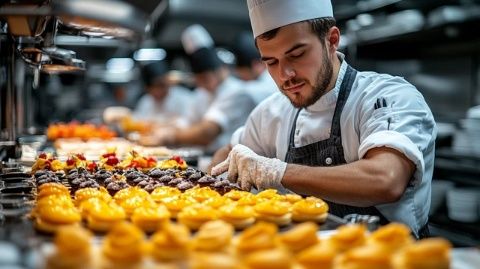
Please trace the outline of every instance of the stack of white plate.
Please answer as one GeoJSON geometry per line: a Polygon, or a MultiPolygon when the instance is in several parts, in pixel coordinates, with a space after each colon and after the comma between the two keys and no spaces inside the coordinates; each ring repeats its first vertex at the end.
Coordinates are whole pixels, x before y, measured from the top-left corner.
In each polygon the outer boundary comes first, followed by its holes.
{"type": "Polygon", "coordinates": [[[466,119],[460,120],[460,125],[461,129],[456,131],[454,138],[453,145],[453,149],[460,152],[473,154],[480,155],[480,106],[470,108],[467,112],[467,116],[466,119]]]}
{"type": "Polygon", "coordinates": [[[444,180],[434,179],[432,180],[431,191],[431,200],[430,215],[433,215],[445,202],[445,198],[448,191],[454,188],[454,184],[452,181],[444,180]]]}
{"type": "Polygon", "coordinates": [[[476,189],[458,188],[448,190],[447,194],[447,198],[448,216],[453,220],[464,222],[476,222],[479,218],[479,209],[478,211],[480,196],[480,190],[476,189]]]}

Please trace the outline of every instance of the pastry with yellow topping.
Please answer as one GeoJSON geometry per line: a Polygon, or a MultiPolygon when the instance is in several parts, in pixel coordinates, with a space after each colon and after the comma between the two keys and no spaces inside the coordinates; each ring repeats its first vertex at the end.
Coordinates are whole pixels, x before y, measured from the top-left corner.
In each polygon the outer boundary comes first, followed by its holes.
{"type": "Polygon", "coordinates": [[[183,195],[186,196],[192,197],[194,199],[199,202],[202,202],[208,199],[216,197],[220,197],[220,194],[214,190],[208,187],[195,187],[185,191],[183,195]]]}
{"type": "Polygon", "coordinates": [[[226,252],[230,245],[231,240],[233,236],[234,232],[233,226],[221,220],[216,220],[214,221],[210,221],[202,225],[196,234],[192,242],[192,247],[194,251],[221,252],[226,252]]]}
{"type": "Polygon", "coordinates": [[[294,203],[292,207],[292,219],[297,222],[311,221],[320,222],[320,223],[325,222],[327,217],[329,208],[327,203],[322,200],[318,198],[312,197],[308,197],[294,203]]]}
{"type": "Polygon", "coordinates": [[[108,204],[104,203],[100,203],[96,206],[91,207],[87,218],[87,226],[91,229],[98,232],[104,232],[108,231],[116,224],[120,223],[126,219],[126,214],[123,208],[113,203],[108,204]]]}
{"type": "Polygon", "coordinates": [[[91,198],[98,198],[103,201],[108,203],[113,199],[105,188],[101,187],[100,189],[94,188],[84,188],[80,189],[75,192],[75,203],[78,207],[82,202],[91,198]]]}
{"type": "Polygon", "coordinates": [[[366,235],[367,230],[364,225],[356,224],[346,225],[339,227],[333,235],[326,240],[327,244],[338,252],[342,252],[355,247],[363,246],[366,242],[367,234],[366,235]]]}
{"type": "Polygon", "coordinates": [[[202,252],[193,254],[188,268],[195,269],[213,269],[211,268],[220,269],[244,269],[239,265],[239,261],[233,256],[228,254],[222,253],[202,252]]]}
{"type": "Polygon", "coordinates": [[[245,205],[252,206],[256,205],[258,201],[255,195],[250,193],[250,195],[246,195],[242,197],[238,200],[237,199],[237,204],[240,205],[245,205]]]}
{"type": "Polygon", "coordinates": [[[145,250],[144,233],[137,227],[131,223],[123,222],[115,224],[103,241],[102,247],[103,261],[103,268],[139,268],[144,255],[145,250]]]}
{"type": "Polygon", "coordinates": [[[191,229],[196,230],[203,224],[209,221],[219,219],[219,211],[211,207],[200,204],[195,204],[185,208],[179,213],[177,218],[179,222],[185,225],[191,229]]]}
{"type": "Polygon", "coordinates": [[[49,233],[52,233],[56,231],[61,227],[79,223],[81,220],[81,215],[79,211],[74,207],[70,205],[60,203],[56,204],[38,207],[36,213],[35,226],[38,230],[49,233]]]}
{"type": "Polygon", "coordinates": [[[286,198],[282,195],[280,195],[276,189],[266,189],[256,194],[256,197],[258,201],[273,200],[271,199],[279,200],[283,200],[286,198]]]}
{"type": "Polygon", "coordinates": [[[413,243],[414,241],[413,237],[411,236],[411,232],[408,226],[400,223],[391,223],[381,227],[371,234],[368,238],[367,243],[372,245],[376,245],[394,251],[400,250],[400,249],[413,243]]]}
{"type": "Polygon", "coordinates": [[[233,202],[229,199],[225,197],[221,196],[215,196],[203,201],[202,204],[217,209],[222,206],[232,203],[233,202]]]}
{"type": "Polygon", "coordinates": [[[92,234],[87,230],[79,226],[66,226],[59,229],[55,235],[54,241],[55,247],[55,251],[47,260],[47,269],[73,269],[92,268],[93,266],[91,248],[92,234]]]}
{"type": "Polygon", "coordinates": [[[152,255],[155,260],[161,262],[169,261],[182,260],[187,259],[189,254],[189,248],[188,244],[190,240],[190,232],[187,227],[181,224],[168,223],[162,227],[163,228],[152,235],[151,241],[151,245],[152,255]]]}
{"type": "Polygon", "coordinates": [[[157,167],[161,169],[167,169],[172,168],[185,170],[188,166],[187,163],[181,157],[177,156],[174,156],[169,159],[161,161],[160,160],[156,166],[157,167]]]}
{"type": "Polygon", "coordinates": [[[270,249],[275,248],[278,244],[277,237],[278,227],[271,223],[264,222],[260,222],[248,228],[239,235],[236,244],[237,254],[244,255],[261,250],[270,249]]]}
{"type": "Polygon", "coordinates": [[[280,240],[291,252],[295,253],[318,243],[318,239],[317,235],[318,227],[315,223],[311,222],[306,222],[301,224],[300,224],[285,232],[279,236],[280,240]]]}
{"type": "Polygon", "coordinates": [[[152,206],[146,206],[135,209],[131,217],[131,222],[144,231],[149,232],[153,232],[157,230],[162,227],[165,223],[169,221],[170,217],[170,213],[167,208],[163,205],[156,205],[152,206]]]}
{"type": "Polygon", "coordinates": [[[182,196],[174,196],[170,197],[162,198],[161,203],[166,206],[169,211],[171,215],[171,218],[176,219],[180,211],[189,206],[195,204],[195,201],[192,199],[186,198],[182,196]]]}
{"type": "Polygon", "coordinates": [[[117,204],[121,206],[124,210],[128,217],[132,215],[134,210],[141,207],[153,207],[158,204],[156,204],[150,197],[133,196],[123,200],[117,201],[117,204]]]}
{"type": "Polygon", "coordinates": [[[288,194],[284,195],[285,202],[286,201],[293,205],[295,203],[303,199],[302,196],[301,196],[297,194],[288,194]]]}
{"type": "Polygon", "coordinates": [[[181,191],[177,188],[172,187],[168,186],[163,186],[161,187],[155,188],[150,195],[153,200],[158,203],[160,203],[163,198],[167,198],[181,195],[181,191]]]}
{"type": "Polygon", "coordinates": [[[261,250],[253,253],[247,256],[245,260],[246,267],[249,269],[288,269],[293,268],[293,260],[290,254],[286,251],[282,249],[278,248],[272,248],[274,249],[261,250]]]}
{"type": "Polygon", "coordinates": [[[244,197],[249,196],[255,196],[251,193],[246,191],[238,190],[231,190],[223,195],[223,196],[228,198],[234,201],[237,201],[244,197]]]}
{"type": "Polygon", "coordinates": [[[40,185],[37,190],[37,200],[39,200],[43,197],[53,195],[65,195],[69,196],[70,194],[69,189],[65,186],[63,184],[57,183],[47,183],[40,185]]]}
{"type": "Polygon", "coordinates": [[[274,223],[280,226],[285,226],[290,224],[292,215],[291,208],[289,203],[278,200],[273,199],[261,202],[254,206],[254,208],[256,215],[256,219],[259,221],[265,221],[274,223]]]}
{"type": "Polygon", "coordinates": [[[243,229],[251,225],[255,222],[255,212],[252,206],[242,205],[232,203],[223,206],[219,208],[220,218],[221,219],[233,225],[237,229],[243,229]]]}
{"type": "Polygon", "coordinates": [[[305,269],[316,269],[320,268],[325,269],[333,269],[334,260],[337,254],[336,250],[326,244],[322,242],[314,245],[298,253],[296,257],[297,262],[305,269]]]}
{"type": "Polygon", "coordinates": [[[452,246],[447,240],[440,238],[429,238],[418,241],[414,244],[407,246],[396,255],[393,259],[394,269],[446,269],[450,268],[450,253],[452,246]]]}
{"type": "Polygon", "coordinates": [[[354,248],[347,251],[340,255],[335,261],[335,269],[366,269],[364,268],[373,269],[392,269],[391,260],[391,252],[385,249],[378,246],[372,245],[365,246],[354,248]]]}

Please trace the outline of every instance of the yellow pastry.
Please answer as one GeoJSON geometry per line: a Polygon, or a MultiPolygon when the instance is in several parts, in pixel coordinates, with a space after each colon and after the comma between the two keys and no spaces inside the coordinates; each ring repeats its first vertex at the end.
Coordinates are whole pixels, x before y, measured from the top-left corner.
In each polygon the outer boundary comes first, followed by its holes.
{"type": "Polygon", "coordinates": [[[195,253],[192,258],[190,265],[188,268],[195,269],[242,269],[239,264],[239,262],[234,256],[223,253],[203,252],[201,253],[195,253]]]}
{"type": "Polygon", "coordinates": [[[225,197],[221,196],[215,196],[217,197],[212,197],[208,199],[203,201],[202,204],[217,209],[222,206],[231,203],[231,200],[225,197]]]}
{"type": "Polygon", "coordinates": [[[78,207],[79,211],[80,209],[81,215],[83,220],[87,220],[89,215],[91,211],[94,207],[101,207],[103,203],[103,206],[108,206],[108,204],[104,201],[99,198],[95,197],[94,198],[90,198],[81,202],[78,207]]]}
{"type": "Polygon", "coordinates": [[[237,201],[244,197],[249,196],[254,196],[252,193],[240,190],[231,190],[223,195],[223,196],[228,198],[234,201],[237,201]]]}
{"type": "Polygon", "coordinates": [[[214,190],[208,187],[196,187],[189,189],[184,192],[183,196],[191,197],[195,199],[196,201],[201,202],[202,202],[210,198],[217,197],[221,196],[220,195],[220,194],[214,190]]]}
{"type": "Polygon", "coordinates": [[[414,244],[408,246],[403,249],[394,257],[393,261],[395,269],[446,269],[450,268],[450,253],[452,246],[447,240],[439,238],[429,238],[418,241],[414,244]]]}
{"type": "Polygon", "coordinates": [[[228,250],[234,232],[234,228],[229,224],[221,220],[216,220],[214,221],[210,221],[202,225],[196,234],[192,242],[192,247],[194,251],[224,252],[228,250]]]}
{"type": "Polygon", "coordinates": [[[60,193],[58,194],[54,194],[42,197],[36,201],[36,204],[32,211],[30,215],[33,218],[37,217],[40,209],[46,207],[50,207],[58,205],[60,205],[64,207],[74,207],[73,201],[72,200],[69,194],[60,193]]]}
{"type": "Polygon", "coordinates": [[[246,267],[249,269],[288,269],[292,268],[293,264],[293,260],[290,254],[286,251],[282,249],[278,248],[262,250],[253,253],[247,256],[245,260],[246,267]]]}
{"type": "Polygon", "coordinates": [[[276,189],[266,189],[256,194],[256,197],[258,201],[273,200],[271,199],[278,200],[285,200],[284,196],[280,195],[276,189]]]}
{"type": "Polygon", "coordinates": [[[335,269],[366,269],[364,268],[373,269],[392,269],[391,260],[391,253],[387,250],[378,246],[372,245],[365,246],[354,248],[347,251],[340,255],[335,261],[335,269]]]}
{"type": "Polygon", "coordinates": [[[105,258],[105,262],[112,268],[130,266],[138,268],[136,265],[140,264],[143,258],[145,250],[144,239],[144,235],[142,231],[134,225],[126,222],[120,222],[113,226],[111,230],[103,241],[102,248],[102,253],[105,258]]]}
{"type": "Polygon", "coordinates": [[[167,186],[163,186],[161,187],[155,188],[150,195],[152,199],[156,202],[161,202],[162,199],[181,195],[181,191],[177,188],[167,186]]]}
{"type": "Polygon", "coordinates": [[[395,251],[399,250],[404,247],[413,243],[414,241],[413,237],[411,236],[409,227],[403,224],[397,223],[391,223],[382,227],[381,227],[370,235],[366,243],[390,249],[391,251],[395,251]]]}
{"type": "Polygon", "coordinates": [[[149,232],[153,232],[157,230],[162,227],[165,223],[169,221],[170,217],[170,213],[167,208],[163,205],[155,205],[150,207],[146,206],[135,209],[131,217],[132,223],[144,231],[149,232]]]}
{"type": "Polygon", "coordinates": [[[355,247],[363,246],[366,242],[366,234],[367,230],[364,225],[357,224],[345,225],[340,227],[336,229],[336,233],[335,233],[325,241],[327,244],[338,252],[342,252],[355,247]]]}
{"type": "Polygon", "coordinates": [[[59,229],[55,235],[54,241],[55,245],[55,251],[47,260],[47,268],[54,269],[74,269],[89,268],[93,267],[92,264],[91,248],[92,234],[87,230],[79,226],[66,226],[59,229]]]}
{"type": "Polygon", "coordinates": [[[297,194],[288,194],[284,195],[285,202],[286,201],[293,205],[295,203],[303,199],[302,196],[301,196],[297,194]]]}
{"type": "Polygon", "coordinates": [[[170,261],[181,260],[188,258],[189,253],[189,249],[188,244],[190,240],[190,232],[187,227],[181,224],[168,223],[162,227],[162,229],[153,234],[151,239],[152,251],[152,255],[154,259],[160,262],[170,261]]]}
{"type": "Polygon", "coordinates": [[[245,195],[238,200],[237,203],[239,205],[245,205],[252,206],[256,205],[258,201],[256,196],[250,193],[250,195],[245,195]]]}
{"type": "Polygon", "coordinates": [[[123,208],[113,203],[108,204],[104,203],[100,203],[98,206],[94,206],[89,210],[89,214],[87,218],[87,224],[89,228],[95,231],[101,232],[105,232],[110,230],[114,225],[119,223],[126,219],[126,214],[123,208]]]}
{"type": "Polygon", "coordinates": [[[157,205],[149,196],[143,196],[145,197],[139,196],[132,196],[122,200],[117,200],[117,204],[121,206],[124,209],[127,216],[131,216],[134,210],[140,207],[153,207],[157,205]]]}
{"type": "Polygon", "coordinates": [[[41,231],[51,233],[57,231],[60,227],[79,223],[81,219],[81,215],[79,211],[75,207],[64,204],[57,204],[50,206],[43,206],[37,209],[37,214],[35,221],[35,227],[41,231]]]}
{"type": "Polygon", "coordinates": [[[184,208],[194,204],[196,202],[191,199],[185,198],[182,196],[174,196],[170,197],[162,198],[161,203],[166,206],[169,211],[171,215],[171,218],[176,219],[177,217],[179,212],[183,210],[184,208]]]}
{"type": "Polygon", "coordinates": [[[130,187],[118,191],[113,197],[117,203],[120,203],[125,200],[132,197],[137,197],[144,198],[149,197],[149,193],[146,191],[138,187],[130,187]]]}
{"type": "Polygon", "coordinates": [[[81,204],[84,201],[91,198],[98,198],[108,203],[113,199],[105,188],[101,187],[100,189],[94,188],[84,188],[80,189],[75,192],[75,203],[77,206],[81,204]]]}
{"type": "Polygon", "coordinates": [[[265,221],[274,223],[280,226],[284,226],[291,223],[291,218],[292,214],[290,211],[291,208],[289,203],[278,200],[273,199],[261,202],[254,206],[254,208],[256,215],[256,219],[259,221],[265,221]]]}
{"type": "Polygon", "coordinates": [[[241,205],[232,203],[231,204],[225,205],[219,208],[220,218],[221,219],[233,225],[237,229],[243,229],[251,225],[255,222],[255,212],[252,206],[241,205]]]}
{"type": "Polygon", "coordinates": [[[297,222],[311,221],[320,222],[325,222],[328,214],[328,204],[322,200],[318,198],[312,197],[308,197],[306,198],[294,203],[292,207],[292,219],[297,222]]]}
{"type": "Polygon", "coordinates": [[[191,229],[196,230],[203,224],[209,221],[219,219],[219,212],[215,209],[211,207],[200,204],[195,204],[197,205],[192,205],[185,208],[179,213],[177,218],[179,222],[185,225],[191,229]]]}
{"type": "Polygon", "coordinates": [[[67,187],[62,184],[58,183],[46,183],[41,185],[40,185],[37,190],[37,200],[39,200],[44,197],[46,196],[55,195],[70,195],[69,190],[67,187]]]}
{"type": "Polygon", "coordinates": [[[315,269],[319,268],[326,269],[333,269],[333,264],[337,253],[336,250],[331,247],[327,244],[322,242],[314,245],[298,253],[296,258],[298,263],[305,269],[315,269]]]}
{"type": "Polygon", "coordinates": [[[237,252],[242,255],[243,255],[262,250],[275,248],[278,244],[277,243],[277,237],[278,227],[271,223],[263,222],[259,222],[251,227],[247,228],[244,232],[240,234],[237,240],[236,245],[237,252]]]}
{"type": "Polygon", "coordinates": [[[317,235],[318,227],[315,223],[311,222],[307,222],[297,225],[288,231],[284,233],[279,236],[280,240],[291,252],[295,253],[318,243],[318,239],[317,235]]]}

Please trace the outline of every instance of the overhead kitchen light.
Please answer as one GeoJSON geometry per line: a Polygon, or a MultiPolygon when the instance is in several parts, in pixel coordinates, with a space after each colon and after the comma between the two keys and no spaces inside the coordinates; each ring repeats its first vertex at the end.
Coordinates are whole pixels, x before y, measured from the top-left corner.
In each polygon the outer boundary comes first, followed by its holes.
{"type": "Polygon", "coordinates": [[[167,54],[165,50],[160,48],[143,48],[134,52],[133,58],[137,61],[160,61],[165,59],[167,54]]]}
{"type": "Polygon", "coordinates": [[[228,64],[230,65],[235,63],[235,57],[233,53],[226,49],[222,48],[217,48],[216,51],[217,56],[226,64],[228,64]]]}

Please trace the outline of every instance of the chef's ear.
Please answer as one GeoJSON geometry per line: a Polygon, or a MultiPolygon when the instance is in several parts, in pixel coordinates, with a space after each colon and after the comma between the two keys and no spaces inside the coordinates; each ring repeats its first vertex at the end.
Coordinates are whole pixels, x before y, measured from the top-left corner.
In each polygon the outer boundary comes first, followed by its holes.
{"type": "Polygon", "coordinates": [[[330,51],[330,53],[334,53],[338,48],[340,41],[340,31],[338,27],[334,26],[329,29],[327,34],[326,37],[326,45],[330,51]]]}

